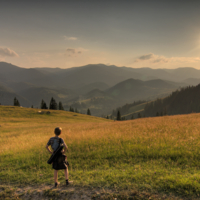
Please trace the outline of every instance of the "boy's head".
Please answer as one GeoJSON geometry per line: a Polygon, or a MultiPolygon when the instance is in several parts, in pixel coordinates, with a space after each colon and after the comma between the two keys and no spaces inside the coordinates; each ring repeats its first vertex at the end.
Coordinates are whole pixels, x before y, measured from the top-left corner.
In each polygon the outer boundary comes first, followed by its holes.
{"type": "Polygon", "coordinates": [[[61,134],[62,128],[60,127],[56,127],[54,131],[55,135],[59,136],[61,134]]]}

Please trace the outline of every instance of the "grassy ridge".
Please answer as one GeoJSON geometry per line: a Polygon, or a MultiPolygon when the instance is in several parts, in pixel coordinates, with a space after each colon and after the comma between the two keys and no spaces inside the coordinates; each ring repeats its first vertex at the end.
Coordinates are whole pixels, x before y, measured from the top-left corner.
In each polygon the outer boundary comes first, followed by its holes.
{"type": "MultiPolygon", "coordinates": [[[[109,187],[123,189],[136,188],[140,190],[157,191],[167,193],[175,193],[176,195],[197,196],[200,194],[200,175],[199,171],[200,161],[200,114],[145,118],[129,121],[120,122],[107,120],[63,111],[53,111],[50,115],[40,114],[34,109],[7,107],[0,106],[0,147],[0,181],[6,183],[53,183],[53,171],[50,166],[46,162],[50,155],[46,150],[45,146],[49,138],[53,135],[53,131],[56,126],[60,126],[64,129],[61,137],[65,140],[69,148],[67,154],[70,165],[70,178],[76,185],[109,187]]],[[[64,182],[63,172],[59,172],[59,176],[64,182]]]]}

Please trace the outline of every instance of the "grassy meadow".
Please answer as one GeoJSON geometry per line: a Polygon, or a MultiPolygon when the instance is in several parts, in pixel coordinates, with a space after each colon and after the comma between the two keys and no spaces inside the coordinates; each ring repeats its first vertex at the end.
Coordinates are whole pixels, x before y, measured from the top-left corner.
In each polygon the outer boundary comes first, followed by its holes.
{"type": "MultiPolygon", "coordinates": [[[[6,184],[53,184],[53,171],[51,165],[46,164],[50,155],[45,148],[46,143],[50,137],[54,136],[54,128],[58,126],[62,127],[63,131],[61,136],[65,141],[69,149],[66,154],[70,165],[69,169],[70,179],[74,181],[74,185],[81,186],[102,187],[120,190],[135,189],[154,193],[156,192],[168,194],[172,193],[179,196],[198,197],[200,193],[200,114],[181,115],[138,119],[126,121],[113,121],[85,115],[63,111],[51,111],[51,114],[39,114],[37,109],[13,107],[9,106],[0,106],[0,182],[6,184]]],[[[59,180],[64,183],[64,174],[61,170],[59,173],[59,180]]]]}

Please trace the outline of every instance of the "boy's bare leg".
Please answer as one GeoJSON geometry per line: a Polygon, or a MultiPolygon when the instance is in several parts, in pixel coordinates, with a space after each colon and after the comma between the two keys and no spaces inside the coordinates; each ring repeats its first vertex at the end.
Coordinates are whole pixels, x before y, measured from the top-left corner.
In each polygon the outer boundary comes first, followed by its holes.
{"type": "Polygon", "coordinates": [[[65,170],[64,168],[65,175],[65,179],[68,180],[68,175],[69,177],[68,172],[68,166],[65,170]]]}
{"type": "Polygon", "coordinates": [[[58,181],[58,170],[54,170],[54,180],[56,184],[58,181]]]}

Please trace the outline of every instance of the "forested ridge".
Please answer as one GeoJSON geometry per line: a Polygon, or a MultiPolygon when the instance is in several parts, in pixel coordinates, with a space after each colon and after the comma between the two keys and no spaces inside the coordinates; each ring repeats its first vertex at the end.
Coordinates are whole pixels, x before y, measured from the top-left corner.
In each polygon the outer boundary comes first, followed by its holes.
{"type": "Polygon", "coordinates": [[[135,102],[131,104],[127,104],[123,106],[116,108],[118,109],[113,110],[112,115],[113,117],[117,116],[117,112],[120,111],[120,114],[123,115],[128,114],[130,111],[129,110],[131,107],[139,105],[146,102],[147,101],[141,101],[143,100],[139,101],[133,101],[135,102]]]}
{"type": "Polygon", "coordinates": [[[176,91],[171,93],[172,94],[167,97],[162,99],[158,99],[149,103],[146,104],[144,111],[145,116],[173,115],[178,114],[186,114],[194,112],[200,112],[200,84],[196,86],[189,86],[176,91]]]}

